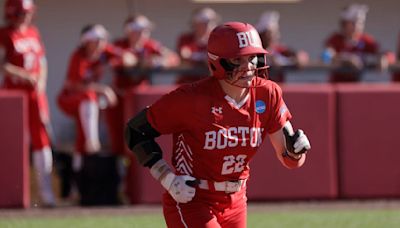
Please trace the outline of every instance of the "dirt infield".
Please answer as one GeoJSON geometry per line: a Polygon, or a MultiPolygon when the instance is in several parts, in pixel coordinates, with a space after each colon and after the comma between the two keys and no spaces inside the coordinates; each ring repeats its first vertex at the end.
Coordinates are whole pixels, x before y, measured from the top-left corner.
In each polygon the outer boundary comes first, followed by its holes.
{"type": "MultiPolygon", "coordinates": [[[[162,214],[162,209],[160,205],[136,205],[132,206],[106,207],[88,207],[66,206],[59,207],[48,209],[41,208],[19,209],[0,209],[0,218],[37,217],[59,217],[82,216],[90,216],[94,215],[99,216],[117,216],[132,215],[155,214],[162,214]]],[[[373,200],[329,201],[309,201],[287,202],[268,202],[258,203],[250,202],[248,208],[248,212],[268,212],[295,211],[346,210],[353,210],[357,209],[364,210],[383,210],[400,210],[400,200],[373,200]]]]}

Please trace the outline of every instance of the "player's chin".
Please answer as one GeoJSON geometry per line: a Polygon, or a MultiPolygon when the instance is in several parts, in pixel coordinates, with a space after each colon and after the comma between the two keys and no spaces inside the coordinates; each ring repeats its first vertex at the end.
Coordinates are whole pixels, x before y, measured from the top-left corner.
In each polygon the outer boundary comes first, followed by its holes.
{"type": "Polygon", "coordinates": [[[250,87],[252,84],[253,78],[255,77],[251,76],[245,76],[247,77],[243,77],[238,80],[237,80],[235,84],[239,86],[240,87],[250,87]]]}
{"type": "Polygon", "coordinates": [[[251,83],[254,77],[255,77],[252,73],[251,75],[242,76],[238,81],[245,83],[251,83]]]}

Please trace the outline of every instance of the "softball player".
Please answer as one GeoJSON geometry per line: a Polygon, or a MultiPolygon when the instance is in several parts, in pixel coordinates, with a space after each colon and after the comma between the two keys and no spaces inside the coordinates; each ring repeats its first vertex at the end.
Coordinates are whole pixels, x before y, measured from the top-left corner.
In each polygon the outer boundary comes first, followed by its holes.
{"type": "MultiPolygon", "coordinates": [[[[206,7],[197,9],[192,13],[191,22],[191,31],[181,34],[178,39],[177,45],[177,49],[181,59],[183,65],[192,66],[200,66],[198,67],[206,66],[207,62],[207,43],[209,36],[211,32],[219,22],[220,16],[211,8],[206,7]]],[[[179,84],[194,82],[198,80],[208,76],[209,75],[182,75],[177,78],[176,83],[179,84]]]]}
{"type": "Polygon", "coordinates": [[[266,79],[267,74],[266,51],[262,46],[259,35],[252,25],[239,22],[229,22],[216,27],[211,33],[208,43],[208,63],[212,76],[194,83],[184,85],[164,96],[129,121],[126,128],[126,142],[142,165],[149,168],[152,175],[166,190],[163,199],[163,212],[168,227],[246,227],[247,210],[246,183],[249,176],[249,163],[267,134],[273,145],[278,159],[288,168],[296,168],[302,166],[306,158],[305,153],[312,147],[302,130],[294,131],[289,121],[292,117],[282,98],[282,91],[276,83],[266,79]],[[173,144],[172,168],[163,158],[161,149],[154,139],[162,134],[173,134],[173,144]]]}
{"type": "Polygon", "coordinates": [[[28,99],[29,127],[31,141],[33,154],[32,159],[38,181],[39,190],[44,206],[49,207],[55,206],[55,201],[51,183],[52,161],[52,153],[50,139],[47,129],[50,123],[48,105],[46,91],[47,69],[47,64],[44,47],[37,27],[32,24],[32,19],[34,15],[36,7],[31,0],[5,0],[4,14],[7,25],[0,29],[0,46],[2,66],[4,74],[3,88],[13,90],[21,91],[26,94],[28,99]]]}
{"type": "MultiPolygon", "coordinates": [[[[154,26],[152,22],[145,16],[140,14],[135,16],[127,18],[124,24],[124,36],[114,42],[115,46],[125,51],[130,53],[135,57],[136,61],[132,67],[146,68],[166,68],[176,66],[179,64],[179,58],[176,53],[175,53],[159,42],[151,37],[151,32],[154,26]]],[[[148,85],[151,79],[148,75],[128,75],[121,74],[121,68],[115,68],[113,78],[113,87],[116,92],[118,102],[116,106],[112,107],[106,111],[106,119],[110,134],[112,151],[116,154],[124,154],[124,143],[123,139],[124,125],[123,108],[125,92],[131,90],[139,86],[143,86],[148,85]]]]}
{"type": "MultiPolygon", "coordinates": [[[[359,4],[352,4],[343,10],[340,16],[340,31],[332,34],[325,42],[325,52],[331,52],[332,64],[339,67],[348,66],[360,71],[367,65],[372,63],[377,65],[381,64],[379,46],[375,39],[370,35],[364,32],[366,16],[369,9],[368,6],[359,4]]],[[[330,77],[330,82],[352,82],[361,80],[361,73],[333,72],[330,77]]]]}
{"type": "Polygon", "coordinates": [[[307,65],[309,61],[308,53],[302,50],[295,50],[282,43],[280,40],[281,35],[280,32],[279,20],[280,16],[279,12],[275,11],[265,11],[260,17],[258,22],[255,26],[260,35],[261,40],[264,48],[270,53],[268,61],[271,66],[274,70],[269,76],[270,79],[276,82],[284,82],[286,78],[285,74],[281,67],[289,66],[294,67],[301,67],[307,65]]]}
{"type": "Polygon", "coordinates": [[[74,170],[79,171],[82,166],[82,156],[99,152],[101,148],[98,126],[99,118],[99,113],[101,109],[109,109],[117,104],[117,98],[115,92],[111,87],[100,82],[102,76],[105,68],[109,64],[114,66],[125,65],[129,65],[124,56],[130,54],[108,43],[108,33],[102,25],[98,24],[93,24],[84,27],[81,32],[80,43],[78,47],[71,56],[68,68],[67,76],[63,87],[58,96],[58,104],[61,110],[76,121],[77,125],[76,153],[74,153],[74,170]]]}

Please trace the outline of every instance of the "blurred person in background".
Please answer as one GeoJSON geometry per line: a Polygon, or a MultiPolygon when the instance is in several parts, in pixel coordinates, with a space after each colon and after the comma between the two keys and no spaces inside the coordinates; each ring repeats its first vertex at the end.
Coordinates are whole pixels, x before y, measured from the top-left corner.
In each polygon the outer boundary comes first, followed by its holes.
{"type": "MultiPolygon", "coordinates": [[[[124,37],[117,39],[114,43],[115,46],[123,50],[132,54],[136,59],[135,63],[130,67],[137,68],[140,72],[140,69],[147,69],[166,68],[179,65],[179,58],[176,53],[175,53],[150,36],[155,25],[144,15],[137,15],[132,17],[127,18],[124,24],[124,37]]],[[[116,97],[118,101],[116,105],[107,110],[106,115],[109,128],[112,145],[112,151],[117,154],[123,154],[124,148],[123,128],[125,123],[123,113],[124,98],[126,91],[131,90],[139,86],[145,86],[150,84],[150,75],[141,74],[137,75],[128,74],[119,67],[116,67],[114,71],[113,82],[113,88],[116,93],[116,97]]]]}
{"type": "Polygon", "coordinates": [[[329,36],[325,43],[325,48],[322,54],[322,61],[326,64],[331,64],[337,69],[342,69],[338,72],[332,72],[330,78],[330,82],[355,82],[361,80],[361,74],[364,67],[372,65],[381,68],[385,67],[385,57],[380,55],[379,46],[376,40],[370,35],[364,32],[366,16],[369,9],[367,5],[357,4],[352,4],[343,9],[340,15],[340,29],[329,36]],[[343,71],[347,69],[349,72],[343,71]]]}
{"type": "Polygon", "coordinates": [[[84,27],[81,32],[79,45],[70,58],[66,79],[57,100],[60,108],[65,114],[73,118],[77,124],[76,135],[75,152],[73,156],[73,170],[78,173],[82,168],[82,156],[95,154],[101,151],[101,145],[99,137],[99,116],[100,110],[104,110],[116,106],[118,102],[117,96],[111,87],[100,82],[106,66],[110,65],[114,67],[123,66],[130,66],[136,63],[136,59],[131,54],[108,43],[109,33],[101,24],[92,24],[84,27]]]}
{"type": "Polygon", "coordinates": [[[39,31],[32,21],[36,8],[32,0],[5,0],[4,13],[6,25],[0,29],[0,44],[1,66],[4,78],[2,88],[9,90],[13,90],[22,91],[26,96],[28,100],[29,126],[32,154],[32,159],[38,183],[40,196],[44,207],[51,207],[55,206],[55,199],[52,187],[51,177],[53,162],[51,145],[49,133],[50,125],[48,104],[46,92],[47,70],[47,62],[45,54],[45,49],[39,31]]]}
{"type": "MultiPolygon", "coordinates": [[[[182,66],[197,67],[203,67],[207,70],[207,43],[210,33],[220,20],[220,16],[212,9],[207,7],[197,9],[192,12],[191,21],[190,20],[191,31],[181,34],[178,39],[177,45],[177,49],[180,57],[182,61],[182,66]]],[[[182,75],[178,77],[176,82],[177,84],[188,83],[193,82],[208,76],[207,74],[205,75],[182,75]]]]}
{"type": "Polygon", "coordinates": [[[263,46],[269,53],[268,57],[268,61],[271,66],[271,70],[269,75],[270,79],[276,82],[285,82],[285,76],[283,71],[280,67],[302,67],[308,64],[309,60],[309,54],[302,50],[297,51],[287,46],[280,42],[280,37],[279,22],[280,14],[275,11],[265,11],[260,17],[255,27],[259,33],[263,46]]]}

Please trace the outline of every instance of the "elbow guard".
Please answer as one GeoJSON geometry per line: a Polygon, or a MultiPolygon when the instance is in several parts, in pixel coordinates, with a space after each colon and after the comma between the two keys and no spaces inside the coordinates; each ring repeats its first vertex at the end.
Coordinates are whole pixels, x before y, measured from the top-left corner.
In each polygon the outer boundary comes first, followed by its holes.
{"type": "Polygon", "coordinates": [[[125,129],[125,139],[128,147],[135,155],[141,165],[148,167],[150,167],[162,158],[162,151],[158,144],[155,142],[155,138],[161,135],[150,125],[147,119],[146,113],[148,109],[144,109],[133,118],[129,120],[125,129]]]}

